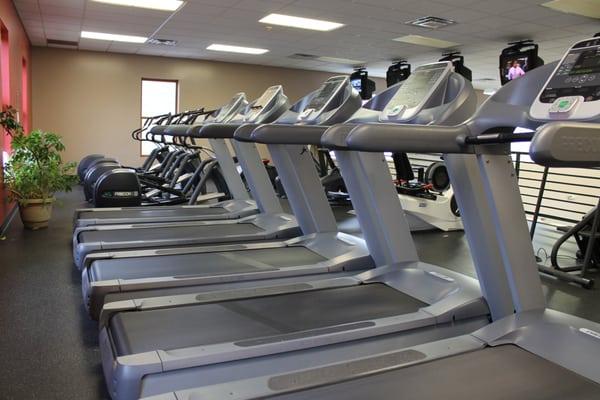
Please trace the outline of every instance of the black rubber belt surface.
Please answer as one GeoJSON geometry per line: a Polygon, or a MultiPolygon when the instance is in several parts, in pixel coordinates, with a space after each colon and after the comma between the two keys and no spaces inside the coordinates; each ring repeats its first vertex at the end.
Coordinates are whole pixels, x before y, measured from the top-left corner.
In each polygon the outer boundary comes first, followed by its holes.
{"type": "Polygon", "coordinates": [[[154,218],[169,217],[190,217],[208,215],[219,215],[228,213],[229,211],[222,207],[200,208],[187,208],[165,209],[158,207],[149,207],[145,210],[132,210],[114,211],[92,212],[82,212],[79,217],[81,219],[90,219],[127,218],[146,218],[150,217],[154,218]]]}
{"type": "Polygon", "coordinates": [[[271,296],[242,300],[158,310],[118,313],[110,322],[111,332],[118,356],[160,349],[167,350],[178,348],[237,341],[295,332],[415,312],[426,304],[387,286],[382,284],[364,285],[271,296]]]}
{"type": "Polygon", "coordinates": [[[324,261],[325,258],[304,247],[289,247],[283,248],[247,250],[163,256],[141,257],[134,258],[98,260],[93,263],[90,269],[90,276],[93,281],[116,279],[131,279],[172,276],[209,276],[219,274],[228,274],[270,270],[266,266],[262,268],[253,265],[253,261],[273,266],[272,270],[278,267],[290,267],[302,265],[309,265],[324,261]]]}
{"type": "Polygon", "coordinates": [[[264,230],[253,224],[247,223],[229,223],[227,224],[215,224],[192,226],[183,226],[152,228],[128,229],[124,229],[105,231],[87,231],[80,233],[79,237],[80,243],[85,243],[101,241],[109,243],[127,241],[142,241],[166,239],[214,237],[229,235],[238,235],[258,233],[264,230]]]}
{"type": "Polygon", "coordinates": [[[335,384],[273,397],[268,399],[289,400],[312,399],[341,400],[381,400],[385,399],[412,400],[480,400],[585,400],[600,399],[600,385],[511,344],[493,348],[489,348],[397,370],[335,384]]]}

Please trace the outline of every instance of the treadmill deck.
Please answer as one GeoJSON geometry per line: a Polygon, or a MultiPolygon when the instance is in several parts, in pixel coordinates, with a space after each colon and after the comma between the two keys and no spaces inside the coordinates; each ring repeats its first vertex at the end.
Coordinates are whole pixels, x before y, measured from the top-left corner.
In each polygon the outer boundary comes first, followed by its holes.
{"type": "Polygon", "coordinates": [[[175,208],[149,207],[148,209],[142,210],[128,210],[126,209],[118,211],[103,211],[99,212],[89,211],[81,212],[79,215],[79,219],[114,219],[133,218],[131,219],[144,218],[187,217],[191,217],[209,215],[220,215],[227,214],[228,210],[222,207],[187,208],[183,207],[175,208]]]}
{"type": "MultiPolygon", "coordinates": [[[[585,400],[600,399],[600,385],[514,345],[505,345],[479,350],[377,374],[362,378],[349,380],[305,390],[293,386],[297,382],[303,382],[302,376],[306,372],[277,376],[270,379],[269,386],[281,390],[288,384],[287,390],[296,390],[295,392],[269,397],[270,399],[287,400],[323,399],[330,400],[396,399],[409,400],[429,400],[433,399],[456,400],[474,399],[497,400],[517,399],[530,400],[585,400]]],[[[328,374],[336,375],[331,368],[325,367],[322,369],[309,370],[312,376],[324,376],[326,368],[328,374]]],[[[311,384],[316,386],[314,379],[311,384]]]]}
{"type": "Polygon", "coordinates": [[[232,224],[211,224],[191,226],[177,226],[161,227],[157,229],[147,228],[140,228],[108,230],[100,230],[84,231],[79,234],[79,243],[102,242],[110,243],[115,242],[126,242],[133,241],[140,242],[156,240],[187,238],[218,237],[232,235],[247,235],[259,233],[265,230],[251,223],[234,223],[232,224]]]}
{"type": "Polygon", "coordinates": [[[426,304],[384,284],[375,283],[348,287],[314,290],[303,292],[280,295],[156,310],[118,313],[110,320],[110,330],[117,356],[132,354],[161,349],[166,350],[196,346],[239,341],[246,341],[276,335],[287,334],[336,325],[356,322],[414,312],[426,304]]]}
{"type": "Polygon", "coordinates": [[[209,276],[229,274],[275,270],[281,268],[316,264],[327,259],[303,246],[293,246],[267,249],[256,249],[221,252],[159,256],[153,256],[150,263],[147,256],[127,259],[108,259],[95,261],[90,268],[90,276],[92,281],[116,279],[136,279],[169,276],[181,277],[192,276],[209,276]]]}

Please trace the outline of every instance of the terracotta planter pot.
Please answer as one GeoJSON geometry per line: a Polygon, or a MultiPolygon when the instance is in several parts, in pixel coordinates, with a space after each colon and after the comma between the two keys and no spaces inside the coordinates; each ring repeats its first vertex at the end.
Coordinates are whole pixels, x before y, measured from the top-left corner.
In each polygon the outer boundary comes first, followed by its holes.
{"type": "Polygon", "coordinates": [[[19,209],[22,222],[27,229],[36,230],[49,227],[47,226],[52,214],[52,209],[55,198],[50,198],[46,199],[31,199],[19,201],[19,209]]]}

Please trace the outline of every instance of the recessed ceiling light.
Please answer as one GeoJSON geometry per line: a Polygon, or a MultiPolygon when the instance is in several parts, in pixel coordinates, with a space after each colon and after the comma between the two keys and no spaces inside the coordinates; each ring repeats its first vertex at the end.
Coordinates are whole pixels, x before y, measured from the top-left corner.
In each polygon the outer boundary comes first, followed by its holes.
{"type": "Polygon", "coordinates": [[[417,45],[444,49],[454,47],[460,45],[457,43],[438,39],[417,35],[407,35],[392,40],[407,43],[417,45]]]}
{"type": "Polygon", "coordinates": [[[258,21],[262,23],[311,30],[324,31],[332,31],[345,25],[343,24],[329,21],[300,17],[278,14],[270,14],[258,21]]]}
{"type": "Polygon", "coordinates": [[[600,18],[600,7],[597,0],[554,0],[540,5],[550,8],[554,10],[567,13],[580,15],[593,18],[600,18]]]}
{"type": "Polygon", "coordinates": [[[270,50],[266,49],[237,46],[226,45],[220,44],[212,44],[206,48],[208,50],[226,52],[240,53],[245,54],[251,54],[258,55],[266,53],[270,50]]]}
{"type": "Polygon", "coordinates": [[[174,11],[180,8],[184,3],[184,1],[178,0],[91,0],[96,2],[117,5],[151,9],[169,11],[174,11]]]}
{"type": "Polygon", "coordinates": [[[85,31],[81,31],[81,37],[83,38],[90,39],[111,41],[133,43],[144,43],[148,40],[146,37],[127,35],[116,34],[85,31]]]}
{"type": "Polygon", "coordinates": [[[325,62],[344,64],[353,65],[362,64],[366,63],[364,62],[365,61],[342,58],[334,57],[322,56],[318,56],[317,60],[325,62]]]}

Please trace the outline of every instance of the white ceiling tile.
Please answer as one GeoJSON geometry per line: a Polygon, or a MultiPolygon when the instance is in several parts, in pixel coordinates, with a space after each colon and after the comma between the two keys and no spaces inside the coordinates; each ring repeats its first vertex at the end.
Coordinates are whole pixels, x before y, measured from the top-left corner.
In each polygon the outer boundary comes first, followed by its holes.
{"type": "Polygon", "coordinates": [[[476,87],[496,85],[498,77],[497,56],[510,40],[532,38],[539,42],[541,55],[546,59],[558,58],[569,45],[600,30],[597,20],[553,11],[539,5],[543,0],[191,0],[175,15],[168,12],[104,4],[83,0],[14,0],[15,6],[34,45],[45,45],[46,37],[65,40],[78,40],[80,29],[146,36],[156,33],[156,37],[178,40],[176,47],[116,43],[83,39],[79,43],[80,49],[185,58],[208,59],[329,71],[333,73],[346,73],[352,70],[350,66],[311,60],[298,60],[289,57],[295,53],[335,56],[365,61],[372,76],[384,76],[390,61],[402,57],[415,64],[434,61],[440,58],[441,50],[395,42],[391,39],[408,34],[418,34],[457,42],[475,79],[491,78],[495,81],[474,81],[476,87]],[[335,21],[346,24],[343,28],[330,32],[318,32],[282,27],[269,28],[257,21],[269,12],[274,12],[335,21]],[[270,52],[263,56],[248,56],[207,51],[205,47],[214,42],[269,48],[270,52]],[[427,15],[452,19],[458,23],[436,30],[425,29],[406,25],[408,20],[427,15]]]}

